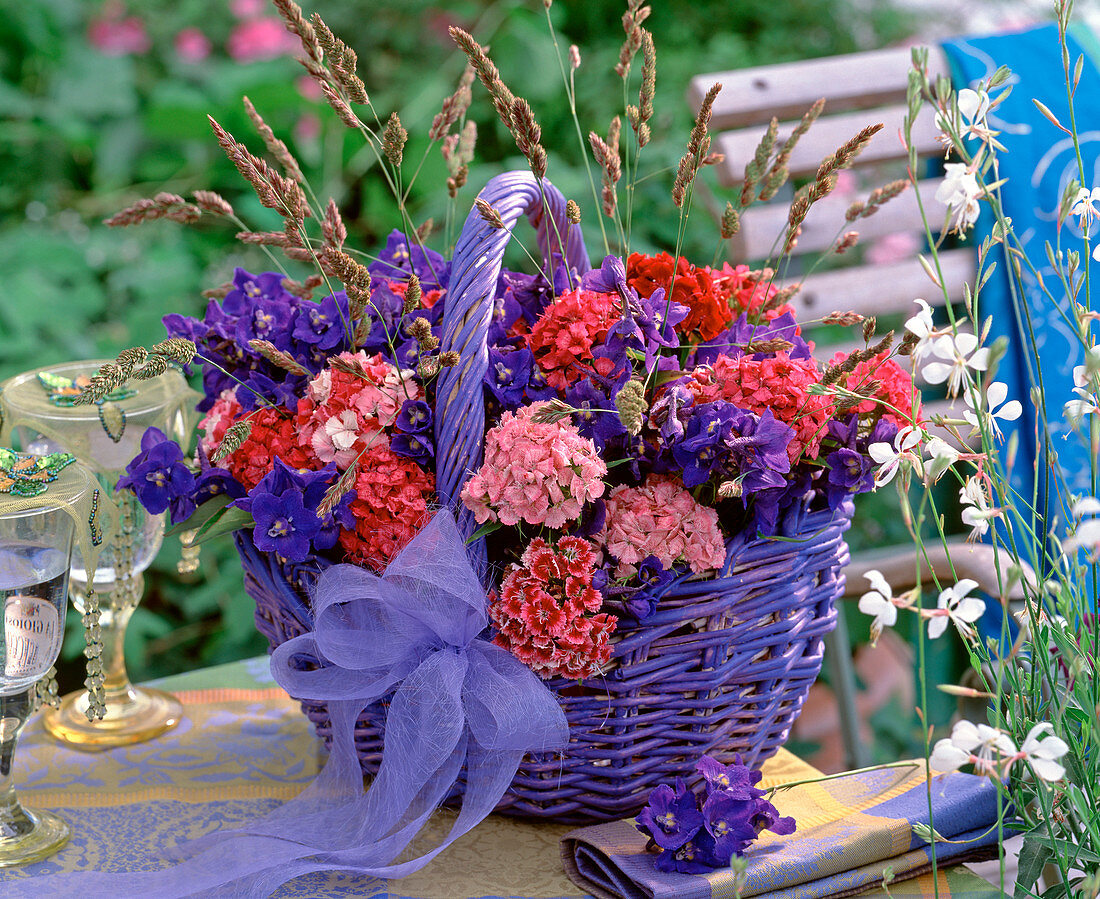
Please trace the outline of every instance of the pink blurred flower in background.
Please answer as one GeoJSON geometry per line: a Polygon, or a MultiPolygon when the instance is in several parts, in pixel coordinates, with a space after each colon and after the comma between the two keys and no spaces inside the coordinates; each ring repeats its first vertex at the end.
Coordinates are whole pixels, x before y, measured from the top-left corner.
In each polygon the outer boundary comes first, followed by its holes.
{"type": "Polygon", "coordinates": [[[319,102],[323,97],[323,91],[317,81],[308,75],[301,75],[295,82],[296,87],[300,95],[305,99],[310,101],[319,102]]]}
{"type": "Polygon", "coordinates": [[[272,59],[297,50],[298,40],[286,31],[281,20],[271,17],[263,17],[240,22],[234,29],[229,38],[227,48],[229,55],[238,62],[250,62],[259,60],[272,59]]]}
{"type": "Polygon", "coordinates": [[[233,15],[240,19],[247,19],[260,16],[265,10],[267,5],[266,0],[231,0],[230,9],[233,15]]]}
{"type": "Polygon", "coordinates": [[[901,261],[915,256],[921,250],[921,241],[916,234],[909,232],[898,232],[887,234],[871,243],[866,249],[865,258],[867,262],[877,265],[883,265],[901,261]]]}
{"type": "Polygon", "coordinates": [[[183,29],[177,34],[174,40],[175,51],[180,60],[186,63],[194,64],[205,60],[210,54],[212,47],[210,40],[200,29],[192,27],[183,29]]]}
{"type": "Polygon", "coordinates": [[[847,196],[855,193],[858,188],[858,181],[855,175],[851,171],[845,170],[840,170],[836,176],[837,180],[834,189],[835,194],[847,196]]]}
{"type": "Polygon", "coordinates": [[[306,113],[300,117],[294,127],[294,136],[297,141],[304,142],[308,142],[317,140],[321,133],[321,121],[319,117],[312,113],[306,113]]]}
{"type": "Polygon", "coordinates": [[[103,5],[100,15],[90,21],[87,34],[89,42],[104,55],[117,56],[146,53],[150,50],[151,43],[142,18],[135,16],[125,16],[125,7],[120,3],[110,2],[103,5]]]}

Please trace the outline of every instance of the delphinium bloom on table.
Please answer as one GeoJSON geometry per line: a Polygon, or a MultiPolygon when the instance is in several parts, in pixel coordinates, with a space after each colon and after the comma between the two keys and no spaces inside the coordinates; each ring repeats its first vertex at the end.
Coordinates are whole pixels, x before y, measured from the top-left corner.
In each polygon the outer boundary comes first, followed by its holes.
{"type": "Polygon", "coordinates": [[[740,758],[730,765],[723,765],[708,755],[698,761],[697,770],[703,778],[703,793],[691,789],[678,777],[674,785],[660,784],[651,792],[648,804],[637,816],[637,829],[650,837],[650,849],[661,850],[653,865],[661,872],[697,874],[729,866],[731,858],[742,855],[763,830],[769,830],[780,836],[795,833],[796,823],[792,817],[781,817],[775,807],[765,798],[767,792],[756,787],[763,774],[742,764],[740,758]]]}

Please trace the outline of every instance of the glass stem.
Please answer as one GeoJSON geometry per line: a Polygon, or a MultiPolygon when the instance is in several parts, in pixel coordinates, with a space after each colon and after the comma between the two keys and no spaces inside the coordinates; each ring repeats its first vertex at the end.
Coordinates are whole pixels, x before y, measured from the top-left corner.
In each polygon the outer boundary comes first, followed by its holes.
{"type": "Polygon", "coordinates": [[[17,693],[0,696],[0,841],[23,836],[34,829],[34,823],[27,815],[18,802],[12,773],[13,759],[17,739],[32,709],[34,686],[17,693]]]}
{"type": "Polygon", "coordinates": [[[105,704],[109,707],[123,704],[133,701],[134,693],[126,668],[124,649],[126,629],[131,616],[143,593],[144,581],[142,573],[135,573],[118,581],[110,596],[110,618],[102,629],[105,704]]]}

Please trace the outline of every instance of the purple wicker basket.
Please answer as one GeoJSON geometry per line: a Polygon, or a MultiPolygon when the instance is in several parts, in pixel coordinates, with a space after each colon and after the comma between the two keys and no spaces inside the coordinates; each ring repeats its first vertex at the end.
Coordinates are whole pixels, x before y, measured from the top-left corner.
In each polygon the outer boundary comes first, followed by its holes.
{"type": "MultiPolygon", "coordinates": [[[[787,517],[781,539],[731,538],[721,576],[705,581],[685,580],[670,588],[643,627],[619,621],[609,670],[581,685],[561,679],[546,682],[557,692],[570,725],[570,744],[564,755],[526,757],[497,811],[574,823],[615,819],[637,813],[655,785],[678,776],[691,778],[697,759],[706,752],[728,763],[736,753],[756,765],[782,746],[822,665],[823,637],[834,628],[848,550],[842,537],[850,522],[850,505],[839,512],[816,511],[787,517]]],[[[507,226],[503,232],[490,230],[475,212],[468,219],[455,252],[441,346],[459,351],[462,362],[440,379],[437,396],[437,489],[440,501],[453,506],[467,475],[480,465],[485,424],[482,381],[487,365],[486,340],[493,294],[510,231],[525,212],[538,232],[545,259],[558,252],[582,272],[589,267],[579,229],[565,220],[565,199],[545,180],[540,187],[528,173],[510,173],[492,180],[481,195],[499,211],[507,226]]],[[[319,571],[316,566],[291,566],[257,550],[248,535],[237,532],[237,544],[244,568],[246,589],[256,602],[256,622],[272,648],[313,627],[308,598],[319,571]]],[[[367,708],[356,723],[355,741],[364,772],[375,774],[381,759],[385,721],[385,702],[367,708]]],[[[332,737],[325,705],[303,701],[302,708],[326,742],[332,737]]],[[[471,544],[477,563],[486,568],[484,543],[471,544]]],[[[460,525],[471,534],[476,524],[459,510],[460,525]]]]}

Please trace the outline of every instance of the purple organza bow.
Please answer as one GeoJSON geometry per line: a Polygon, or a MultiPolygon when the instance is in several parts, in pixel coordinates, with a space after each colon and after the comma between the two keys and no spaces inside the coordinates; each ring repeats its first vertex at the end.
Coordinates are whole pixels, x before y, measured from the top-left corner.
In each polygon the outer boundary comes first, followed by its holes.
{"type": "Polygon", "coordinates": [[[443,510],[410,542],[379,577],[351,565],[335,565],[320,575],[314,599],[315,630],[278,646],[270,659],[274,676],[292,697],[327,702],[333,729],[331,755],[324,769],[304,792],[253,825],[212,834],[183,847],[189,858],[175,867],[152,873],[59,875],[22,882],[37,896],[44,887],[75,893],[170,897],[197,895],[265,896],[293,877],[316,871],[341,871],[383,878],[402,877],[419,869],[491,813],[509,785],[525,752],[561,751],[568,741],[568,723],[553,693],[510,653],[478,637],[487,622],[485,592],[469,563],[452,514],[443,510]],[[366,793],[354,743],[354,725],[363,708],[391,693],[380,770],[366,793]],[[452,788],[464,767],[467,781],[461,809],[445,840],[422,854],[405,852],[419,831],[452,788]],[[303,657],[320,665],[305,671],[295,663],[303,657]]]}

